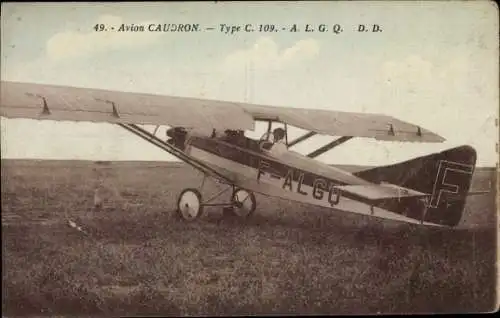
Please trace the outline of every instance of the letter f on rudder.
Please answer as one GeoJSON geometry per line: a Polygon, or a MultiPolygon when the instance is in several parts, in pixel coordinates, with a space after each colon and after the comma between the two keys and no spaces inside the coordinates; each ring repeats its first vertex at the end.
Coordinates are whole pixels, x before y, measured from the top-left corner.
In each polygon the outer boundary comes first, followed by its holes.
{"type": "Polygon", "coordinates": [[[444,160],[440,160],[438,169],[431,198],[429,203],[429,207],[434,208],[438,208],[445,201],[453,201],[454,198],[458,199],[466,195],[468,190],[468,187],[469,181],[474,169],[473,165],[464,164],[456,162],[444,160]]]}

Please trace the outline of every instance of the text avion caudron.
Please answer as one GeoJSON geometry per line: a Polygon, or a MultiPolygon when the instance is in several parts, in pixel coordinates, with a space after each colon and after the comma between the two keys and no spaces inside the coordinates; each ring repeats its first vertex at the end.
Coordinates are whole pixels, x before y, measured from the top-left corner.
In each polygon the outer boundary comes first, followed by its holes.
{"type": "Polygon", "coordinates": [[[117,32],[143,32],[147,31],[152,32],[196,32],[201,30],[201,29],[199,24],[170,24],[164,23],[166,24],[155,24],[141,25],[129,24],[131,25],[125,24],[121,24],[117,32]]]}

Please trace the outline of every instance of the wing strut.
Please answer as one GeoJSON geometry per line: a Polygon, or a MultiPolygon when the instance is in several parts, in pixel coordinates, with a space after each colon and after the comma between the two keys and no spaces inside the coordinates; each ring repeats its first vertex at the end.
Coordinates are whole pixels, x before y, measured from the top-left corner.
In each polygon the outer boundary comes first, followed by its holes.
{"type": "Polygon", "coordinates": [[[100,99],[99,98],[95,98],[96,101],[101,101],[112,105],[112,116],[116,118],[120,118],[120,117],[117,110],[115,103],[113,101],[100,99]]]}
{"type": "Polygon", "coordinates": [[[312,158],[314,158],[326,152],[343,143],[353,138],[352,136],[343,136],[314,151],[307,155],[307,157],[312,158]]]}
{"type": "Polygon", "coordinates": [[[127,130],[149,142],[192,166],[197,169],[205,173],[209,173],[232,185],[233,182],[225,176],[203,163],[187,155],[180,150],[169,144],[160,139],[146,130],[134,124],[127,124],[119,123],[118,125],[127,130]]]}
{"type": "Polygon", "coordinates": [[[291,147],[317,134],[316,132],[311,131],[295,139],[288,143],[288,147],[291,147]]]}
{"type": "Polygon", "coordinates": [[[37,94],[27,93],[25,94],[28,96],[33,97],[37,97],[42,99],[43,104],[43,108],[41,114],[44,115],[50,115],[51,113],[48,107],[47,101],[45,97],[37,94]]]}

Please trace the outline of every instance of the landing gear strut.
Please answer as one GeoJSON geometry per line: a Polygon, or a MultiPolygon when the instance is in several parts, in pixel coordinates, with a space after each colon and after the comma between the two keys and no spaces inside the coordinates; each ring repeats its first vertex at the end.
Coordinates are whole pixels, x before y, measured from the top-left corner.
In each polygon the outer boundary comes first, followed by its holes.
{"type": "Polygon", "coordinates": [[[256,199],[253,193],[244,189],[238,189],[233,186],[225,189],[219,192],[206,201],[203,201],[202,196],[199,190],[192,188],[184,189],[179,195],[177,203],[177,214],[184,220],[190,222],[196,220],[202,215],[204,207],[211,206],[219,206],[223,208],[225,213],[229,212],[239,218],[244,219],[248,218],[254,213],[256,206],[256,199]],[[209,203],[219,197],[230,189],[233,189],[230,202],[216,203],[209,203]]]}

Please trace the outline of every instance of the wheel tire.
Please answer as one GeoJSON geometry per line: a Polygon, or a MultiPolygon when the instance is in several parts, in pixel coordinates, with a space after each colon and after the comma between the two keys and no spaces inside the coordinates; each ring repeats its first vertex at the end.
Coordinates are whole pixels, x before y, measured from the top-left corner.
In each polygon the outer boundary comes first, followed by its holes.
{"type": "Polygon", "coordinates": [[[191,222],[197,219],[201,216],[203,212],[202,199],[201,193],[196,189],[191,188],[187,188],[182,191],[179,195],[177,202],[177,215],[185,221],[191,222]]]}
{"type": "Polygon", "coordinates": [[[232,211],[234,215],[240,218],[245,219],[251,216],[254,212],[256,208],[256,201],[255,196],[253,193],[243,189],[238,189],[233,192],[231,200],[233,203],[232,211]]]}

